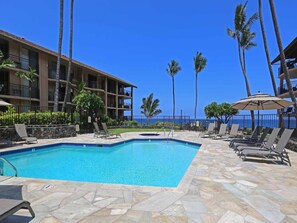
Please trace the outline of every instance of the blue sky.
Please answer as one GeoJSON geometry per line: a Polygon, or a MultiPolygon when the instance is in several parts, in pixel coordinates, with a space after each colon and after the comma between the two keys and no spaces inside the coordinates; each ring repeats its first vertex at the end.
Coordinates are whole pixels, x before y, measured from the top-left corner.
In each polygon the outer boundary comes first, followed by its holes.
{"type": "MultiPolygon", "coordinates": [[[[160,0],[144,0],[140,1],[130,0],[123,1],[107,0],[75,1],[74,42],[74,58],[102,70],[115,75],[136,85],[134,103],[135,115],[140,114],[141,99],[153,92],[155,97],[160,99],[160,104],[164,115],[170,115],[172,111],[171,77],[166,73],[167,64],[173,59],[177,60],[183,69],[176,77],[176,110],[178,115],[182,109],[183,114],[193,116],[195,93],[195,76],[193,66],[193,57],[198,50],[208,59],[207,67],[199,76],[199,82],[198,117],[204,117],[203,107],[214,101],[231,103],[246,96],[246,92],[243,79],[238,60],[236,42],[226,35],[226,27],[233,28],[233,18],[236,5],[245,1],[233,0],[224,1],[212,0],[205,1],[199,0],[176,1],[160,0]]],[[[8,10],[1,10],[0,19],[0,28],[53,50],[57,50],[59,6],[59,0],[43,1],[38,0],[18,1],[6,1],[5,6],[8,10]]],[[[258,45],[247,53],[247,70],[252,93],[259,91],[266,93],[273,93],[262,42],[259,23],[253,25],[253,29],[257,34],[256,41],[258,45]]],[[[275,0],[278,19],[284,47],[297,36],[294,16],[297,5],[296,0],[275,0]]],[[[268,1],[263,1],[263,14],[272,60],[278,53],[268,1]]],[[[65,0],[65,14],[63,54],[68,55],[69,8],[70,0],[65,0]]],[[[253,0],[248,3],[248,16],[257,11],[257,1],[253,0]]],[[[274,66],[275,76],[277,75],[277,66],[274,66]]]]}

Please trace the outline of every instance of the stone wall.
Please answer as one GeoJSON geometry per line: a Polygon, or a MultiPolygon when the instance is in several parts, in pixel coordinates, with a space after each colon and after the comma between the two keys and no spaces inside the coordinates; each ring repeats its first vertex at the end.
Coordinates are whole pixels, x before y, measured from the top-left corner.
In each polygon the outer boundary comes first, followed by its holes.
{"type": "MultiPolygon", "coordinates": [[[[45,126],[35,125],[33,126],[26,126],[27,132],[29,136],[33,136],[37,138],[38,139],[61,138],[70,137],[75,137],[76,135],[75,125],[65,125],[45,126]]],[[[10,126],[11,127],[0,127],[0,139],[2,140],[4,139],[8,140],[9,139],[13,141],[19,141],[20,139],[16,132],[14,127],[10,126]]]]}

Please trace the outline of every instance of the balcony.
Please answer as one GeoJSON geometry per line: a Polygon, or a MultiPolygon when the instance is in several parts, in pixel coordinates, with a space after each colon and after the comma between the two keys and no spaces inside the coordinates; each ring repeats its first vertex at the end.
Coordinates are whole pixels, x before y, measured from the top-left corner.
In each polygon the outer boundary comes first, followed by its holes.
{"type": "MultiPolygon", "coordinates": [[[[285,83],[278,89],[279,91],[279,95],[283,95],[288,93],[288,88],[286,83],[285,83]]],[[[297,80],[291,80],[291,84],[294,92],[297,91],[297,80]]]]}
{"type": "MultiPolygon", "coordinates": [[[[48,78],[51,79],[56,79],[56,70],[49,70],[48,74],[48,78]]],[[[66,80],[66,74],[64,73],[60,73],[59,76],[60,80],[66,80]]]]}
{"type": "MultiPolygon", "coordinates": [[[[295,59],[294,61],[290,61],[286,63],[288,71],[289,71],[290,77],[290,78],[295,79],[293,78],[297,78],[297,62],[295,59]]],[[[282,68],[280,66],[279,71],[279,78],[283,79],[284,77],[284,73],[282,68]]]]}
{"type": "Polygon", "coordinates": [[[24,58],[11,54],[10,53],[8,59],[12,60],[15,64],[16,68],[28,71],[30,66],[33,70],[34,68],[39,74],[39,67],[38,63],[34,62],[34,60],[32,59],[28,59],[24,58]]]}
{"type": "Polygon", "coordinates": [[[131,91],[128,91],[123,89],[119,89],[118,94],[121,95],[125,96],[130,97],[132,96],[131,91]]]}
{"type": "MultiPolygon", "coordinates": [[[[24,85],[10,84],[0,83],[0,94],[3,95],[14,96],[30,98],[30,92],[29,87],[24,85]]],[[[32,87],[31,92],[31,98],[34,98],[38,99],[39,97],[39,89],[36,87],[32,87]]]]}
{"type": "MultiPolygon", "coordinates": [[[[59,96],[58,100],[60,101],[64,101],[64,97],[65,95],[64,91],[62,92],[61,92],[62,90],[59,91],[59,96]]],[[[54,101],[54,92],[49,92],[48,96],[48,100],[50,101],[54,101]]],[[[73,94],[70,94],[70,98],[69,101],[72,102],[73,96],[73,94]]]]}
{"type": "Polygon", "coordinates": [[[124,109],[131,109],[131,107],[132,107],[130,103],[127,103],[123,104],[119,104],[118,107],[124,109]]]}
{"type": "Polygon", "coordinates": [[[97,89],[98,87],[97,81],[88,81],[86,84],[87,87],[89,88],[93,88],[97,89]]]}

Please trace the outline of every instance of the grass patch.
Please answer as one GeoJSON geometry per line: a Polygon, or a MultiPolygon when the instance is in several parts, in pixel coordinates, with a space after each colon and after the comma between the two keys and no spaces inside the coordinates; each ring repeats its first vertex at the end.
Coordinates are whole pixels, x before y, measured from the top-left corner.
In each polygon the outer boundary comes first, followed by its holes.
{"type": "MultiPolygon", "coordinates": [[[[165,130],[158,128],[115,128],[113,129],[109,129],[110,132],[115,134],[119,134],[129,132],[148,132],[157,133],[157,132],[161,133],[165,130]]],[[[165,129],[166,132],[170,131],[169,129],[165,129]]]]}

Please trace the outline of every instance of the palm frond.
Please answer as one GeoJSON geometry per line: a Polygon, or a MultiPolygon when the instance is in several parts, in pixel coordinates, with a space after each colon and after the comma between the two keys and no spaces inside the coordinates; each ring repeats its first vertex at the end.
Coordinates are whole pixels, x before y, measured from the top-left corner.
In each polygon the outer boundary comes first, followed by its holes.
{"type": "Polygon", "coordinates": [[[243,29],[245,29],[251,26],[252,24],[253,26],[253,24],[258,18],[258,13],[254,13],[248,20],[245,24],[244,23],[243,29]]]}
{"type": "Polygon", "coordinates": [[[153,93],[151,93],[147,98],[143,98],[142,101],[143,103],[140,108],[142,109],[141,114],[143,114],[145,115],[147,119],[149,119],[161,113],[162,111],[160,109],[156,109],[159,107],[159,99],[157,99],[153,100],[153,93]]]}
{"type": "Polygon", "coordinates": [[[200,52],[196,52],[196,56],[194,58],[194,68],[196,75],[204,69],[206,65],[207,61],[208,60],[204,57],[203,56],[201,52],[199,53],[200,52]]]}
{"type": "Polygon", "coordinates": [[[168,64],[168,68],[166,69],[167,73],[173,77],[181,70],[181,67],[180,67],[178,62],[174,60],[173,60],[168,64]]]}

